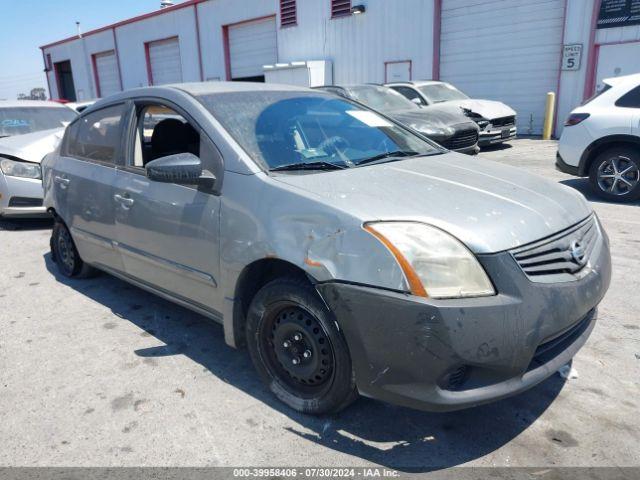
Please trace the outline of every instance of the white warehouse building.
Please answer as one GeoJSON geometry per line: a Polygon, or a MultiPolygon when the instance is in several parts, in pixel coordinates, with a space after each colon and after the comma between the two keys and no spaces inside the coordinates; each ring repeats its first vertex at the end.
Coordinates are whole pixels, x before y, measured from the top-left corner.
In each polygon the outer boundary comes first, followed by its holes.
{"type": "Polygon", "coordinates": [[[363,83],[408,80],[438,79],[452,83],[472,97],[499,100],[517,110],[519,133],[541,134],[547,92],[557,93],[557,118],[563,120],[571,109],[593,94],[604,77],[640,72],[640,1],[632,0],[188,0],[181,3],[41,47],[51,98],[80,101],[105,96],[123,89],[180,82],[231,80],[273,81],[311,85],[363,83]]]}

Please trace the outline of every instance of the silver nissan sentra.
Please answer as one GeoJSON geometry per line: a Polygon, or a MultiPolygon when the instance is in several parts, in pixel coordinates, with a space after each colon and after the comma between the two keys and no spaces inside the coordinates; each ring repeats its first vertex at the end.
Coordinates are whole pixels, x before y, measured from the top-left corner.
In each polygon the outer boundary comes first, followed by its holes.
{"type": "Polygon", "coordinates": [[[227,344],[247,347],[258,372],[275,395],[295,410],[317,415],[342,409],[360,394],[409,407],[438,411],[464,408],[516,394],[539,383],[572,359],[594,329],[597,307],[609,286],[611,273],[608,239],[599,221],[582,196],[570,189],[514,168],[449,152],[383,115],[353,102],[317,90],[275,85],[218,82],[137,89],[118,94],[93,105],[68,127],[60,147],[43,161],[45,204],[56,220],[51,240],[53,256],[62,275],[83,278],[101,270],[222,323],[227,344]]]}

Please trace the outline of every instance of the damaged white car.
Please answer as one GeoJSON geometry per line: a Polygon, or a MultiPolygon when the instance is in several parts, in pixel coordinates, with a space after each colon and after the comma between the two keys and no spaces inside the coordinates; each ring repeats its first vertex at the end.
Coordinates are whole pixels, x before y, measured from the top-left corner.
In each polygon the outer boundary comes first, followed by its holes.
{"type": "Polygon", "coordinates": [[[64,133],[64,127],[76,118],[77,114],[69,108],[52,102],[26,101],[4,102],[0,103],[0,217],[31,217],[48,216],[43,204],[43,193],[40,162],[45,155],[56,148],[64,133]]]}
{"type": "Polygon", "coordinates": [[[478,145],[481,147],[501,143],[515,138],[517,134],[516,119],[516,113],[513,109],[501,102],[489,100],[472,99],[449,83],[438,81],[414,81],[410,82],[399,82],[386,84],[387,86],[397,91],[416,104],[427,108],[435,104],[442,108],[448,104],[455,108],[461,108],[465,114],[477,123],[480,130],[478,145]]]}

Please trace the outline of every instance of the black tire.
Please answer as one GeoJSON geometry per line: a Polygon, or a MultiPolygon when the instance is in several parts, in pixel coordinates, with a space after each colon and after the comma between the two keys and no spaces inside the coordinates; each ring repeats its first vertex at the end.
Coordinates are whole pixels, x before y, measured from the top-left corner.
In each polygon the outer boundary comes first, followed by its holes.
{"type": "Polygon", "coordinates": [[[292,408],[303,413],[317,415],[337,412],[346,407],[357,398],[357,393],[351,360],[347,345],[332,315],[311,285],[301,280],[281,278],[268,283],[253,298],[247,315],[246,334],[249,353],[256,369],[263,380],[280,400],[292,408]],[[289,348],[284,347],[290,339],[289,348]],[[299,363],[294,365],[296,358],[299,363]]]}
{"type": "Polygon", "coordinates": [[[81,258],[78,252],[68,229],[62,222],[56,221],[53,227],[50,243],[52,255],[60,273],[69,278],[89,278],[95,276],[98,272],[97,270],[84,262],[81,258]]]}
{"type": "Polygon", "coordinates": [[[631,202],[640,198],[640,150],[627,146],[619,146],[610,148],[599,154],[590,166],[589,177],[591,186],[598,195],[606,200],[618,202],[631,202]],[[624,175],[619,174],[626,171],[624,175]]]}

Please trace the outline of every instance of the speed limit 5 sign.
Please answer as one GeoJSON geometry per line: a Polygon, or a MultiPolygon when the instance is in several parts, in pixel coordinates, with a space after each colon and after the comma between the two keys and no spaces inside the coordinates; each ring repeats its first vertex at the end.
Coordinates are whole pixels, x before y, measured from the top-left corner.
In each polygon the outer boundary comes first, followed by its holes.
{"type": "Polygon", "coordinates": [[[583,46],[582,44],[570,44],[563,46],[562,70],[567,71],[575,71],[580,69],[581,63],[582,50],[583,46]]]}

